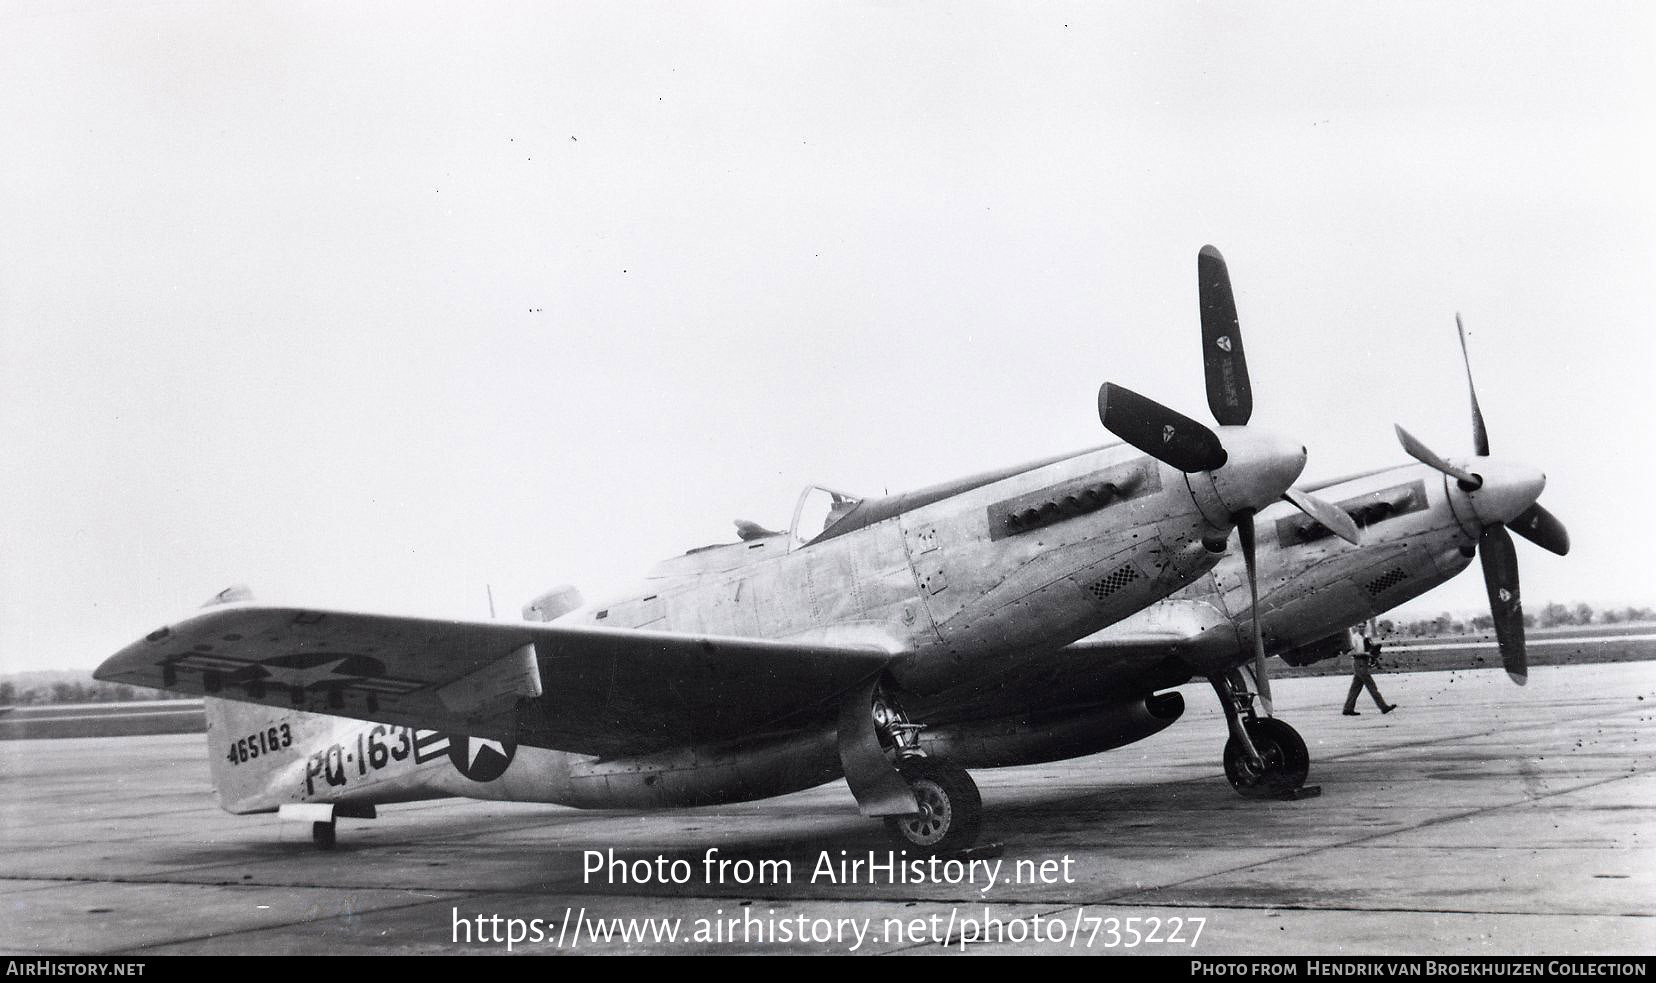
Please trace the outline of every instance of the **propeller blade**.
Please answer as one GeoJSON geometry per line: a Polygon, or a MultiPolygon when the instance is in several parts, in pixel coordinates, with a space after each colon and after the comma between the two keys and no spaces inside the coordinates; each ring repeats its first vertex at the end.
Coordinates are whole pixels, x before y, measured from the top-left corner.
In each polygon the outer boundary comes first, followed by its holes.
{"type": "Polygon", "coordinates": [[[1221,253],[1211,245],[1205,245],[1198,254],[1198,271],[1204,365],[1208,403],[1215,420],[1222,425],[1246,425],[1252,412],[1251,389],[1235,303],[1227,267],[1221,253]]]}
{"type": "Polygon", "coordinates": [[[1459,313],[1456,313],[1456,322],[1463,354],[1463,360],[1466,370],[1471,407],[1475,453],[1479,456],[1488,456],[1490,452],[1486,428],[1474,387],[1464,328],[1459,313]]]}
{"type": "Polygon", "coordinates": [[[1098,401],[1100,418],[1104,426],[1122,440],[1154,458],[1187,473],[1215,470],[1226,462],[1227,454],[1217,435],[1209,428],[1146,397],[1113,383],[1105,383],[1100,390],[1098,401]]]}
{"type": "Polygon", "coordinates": [[[1473,489],[1481,487],[1483,480],[1476,475],[1450,464],[1413,437],[1399,425],[1394,425],[1394,429],[1403,447],[1411,456],[1433,468],[1454,478],[1473,489]]]}
{"type": "Polygon", "coordinates": [[[1536,503],[1508,523],[1508,528],[1545,549],[1561,556],[1568,554],[1570,547],[1569,536],[1563,524],[1549,512],[1536,503]]]}
{"type": "Polygon", "coordinates": [[[1337,536],[1353,545],[1361,545],[1361,532],[1352,517],[1346,511],[1308,493],[1290,487],[1281,497],[1315,520],[1337,536]]]}
{"type": "Polygon", "coordinates": [[[1254,649],[1253,673],[1259,692],[1260,701],[1266,716],[1272,715],[1272,705],[1263,639],[1257,580],[1254,519],[1251,512],[1236,516],[1238,532],[1244,558],[1250,591],[1254,649]]]}
{"type": "Polygon", "coordinates": [[[1518,685],[1523,685],[1528,681],[1523,618],[1520,598],[1519,575],[1515,550],[1510,536],[1504,526],[1497,523],[1485,527],[1480,535],[1478,551],[1482,565],[1499,647],[1504,666],[1510,678],[1518,685]]]}

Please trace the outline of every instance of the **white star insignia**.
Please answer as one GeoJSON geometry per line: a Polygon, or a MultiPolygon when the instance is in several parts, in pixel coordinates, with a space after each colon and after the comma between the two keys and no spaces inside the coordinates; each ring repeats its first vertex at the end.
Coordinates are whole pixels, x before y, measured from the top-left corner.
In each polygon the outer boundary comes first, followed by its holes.
{"type": "Polygon", "coordinates": [[[343,656],[332,661],[307,668],[297,668],[261,663],[260,666],[266,674],[266,679],[270,682],[282,685],[307,688],[314,683],[331,680],[342,681],[359,677],[339,675],[335,670],[349,657],[343,656]]]}
{"type": "Polygon", "coordinates": [[[508,757],[502,741],[467,737],[466,742],[465,759],[467,763],[467,772],[475,770],[480,753],[485,748],[491,748],[503,759],[508,757]]]}

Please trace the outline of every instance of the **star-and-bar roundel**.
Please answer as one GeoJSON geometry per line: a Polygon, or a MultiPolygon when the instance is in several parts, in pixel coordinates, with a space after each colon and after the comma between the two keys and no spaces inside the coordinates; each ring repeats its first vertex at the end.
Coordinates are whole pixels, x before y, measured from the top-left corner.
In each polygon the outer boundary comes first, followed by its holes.
{"type": "Polygon", "coordinates": [[[517,744],[513,742],[433,731],[417,731],[415,742],[416,763],[425,763],[446,754],[455,770],[464,777],[476,782],[485,783],[498,779],[507,770],[515,756],[517,744]]]}
{"type": "Polygon", "coordinates": [[[165,661],[172,670],[186,670],[216,675],[223,685],[244,686],[251,684],[286,687],[298,693],[324,692],[335,687],[389,696],[401,696],[424,687],[423,681],[391,677],[383,661],[364,655],[342,652],[300,652],[253,661],[227,654],[196,651],[175,655],[165,661]]]}

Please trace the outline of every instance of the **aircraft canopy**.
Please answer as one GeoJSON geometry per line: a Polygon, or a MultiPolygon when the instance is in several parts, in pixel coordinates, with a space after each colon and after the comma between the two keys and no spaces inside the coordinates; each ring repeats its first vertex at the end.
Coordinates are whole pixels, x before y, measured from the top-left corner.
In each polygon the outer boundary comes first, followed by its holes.
{"type": "Polygon", "coordinates": [[[806,487],[798,499],[791,528],[791,544],[796,547],[814,540],[847,515],[862,502],[862,497],[815,485],[806,487]]]}

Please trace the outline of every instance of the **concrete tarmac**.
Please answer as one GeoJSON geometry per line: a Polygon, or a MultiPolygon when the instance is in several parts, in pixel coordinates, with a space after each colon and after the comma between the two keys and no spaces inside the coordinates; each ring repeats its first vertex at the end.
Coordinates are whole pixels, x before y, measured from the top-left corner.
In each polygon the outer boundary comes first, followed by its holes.
{"type": "Polygon", "coordinates": [[[1320,797],[1290,802],[1243,801],[1222,778],[1223,721],[1206,684],[1185,687],[1189,710],[1169,731],[1123,749],[1075,761],[975,773],[985,800],[985,840],[1004,843],[998,882],[987,890],[981,865],[970,883],[831,883],[811,876],[820,859],[885,859],[892,846],[876,823],[860,818],[843,783],[764,802],[648,815],[453,800],[382,808],[378,821],[341,821],[336,851],[316,851],[307,827],[221,813],[212,802],[203,739],[198,734],[0,742],[0,952],[30,954],[506,952],[505,942],[481,941],[476,916],[500,916],[482,931],[543,936],[514,943],[513,952],[1070,952],[1226,955],[1503,954],[1651,954],[1656,942],[1656,661],[1533,668],[1529,687],[1515,688],[1498,669],[1380,675],[1379,684],[1398,712],[1341,717],[1347,677],[1282,679],[1275,688],[1277,714],[1305,736],[1320,797]],[[623,861],[683,861],[689,882],[634,884],[583,875],[587,851],[612,851],[623,861]],[[786,861],[791,883],[745,884],[706,875],[705,851],[717,847],[716,860],[786,861]],[[621,941],[616,918],[648,937],[621,941]]]}

